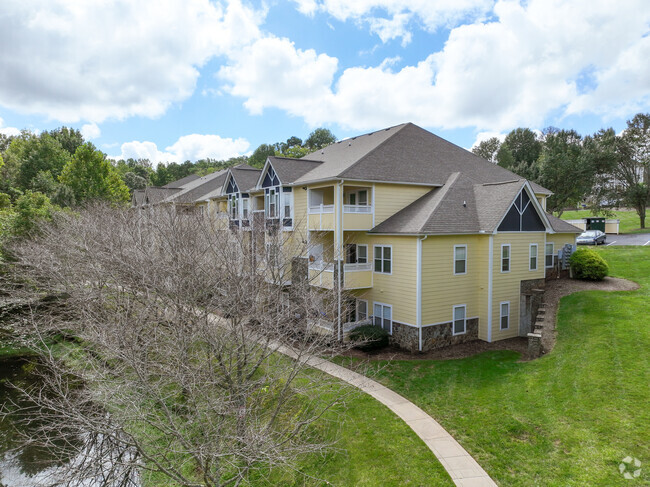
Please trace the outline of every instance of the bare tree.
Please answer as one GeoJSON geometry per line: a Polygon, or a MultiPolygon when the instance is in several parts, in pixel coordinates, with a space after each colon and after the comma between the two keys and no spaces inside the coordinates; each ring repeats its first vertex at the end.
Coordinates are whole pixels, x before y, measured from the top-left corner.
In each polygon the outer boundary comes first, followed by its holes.
{"type": "Polygon", "coordinates": [[[55,305],[41,306],[24,321],[45,366],[40,387],[22,391],[38,404],[43,426],[25,440],[50,446],[61,455],[63,465],[52,471],[51,484],[74,485],[102,478],[101,485],[136,485],[143,479],[164,479],[185,486],[239,485],[254,469],[291,468],[301,456],[332,446],[312,426],[328,409],[341,406],[346,388],[306,367],[305,360],[313,354],[336,354],[345,346],[314,325],[313,317],[336,317],[336,290],[317,290],[307,282],[306,265],[294,256],[305,255],[303,237],[267,228],[262,236],[242,230],[230,231],[200,212],[180,213],[169,207],[131,211],[98,205],[77,215],[63,214],[42,229],[40,236],[13,249],[18,259],[13,272],[29,284],[21,287],[24,299],[39,303],[46,294],[62,297],[55,305]],[[69,341],[52,345],[53,335],[69,336],[69,341]],[[264,252],[260,252],[255,237],[265,242],[264,252]],[[293,359],[278,352],[291,350],[293,359]]]}

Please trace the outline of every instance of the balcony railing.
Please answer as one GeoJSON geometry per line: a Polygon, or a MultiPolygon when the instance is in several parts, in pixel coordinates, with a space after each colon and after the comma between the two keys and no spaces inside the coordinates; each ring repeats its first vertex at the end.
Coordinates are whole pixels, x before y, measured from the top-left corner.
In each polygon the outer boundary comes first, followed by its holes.
{"type": "Polygon", "coordinates": [[[354,213],[369,214],[373,212],[373,207],[370,205],[353,205],[347,204],[345,205],[344,206],[344,213],[354,213]]]}
{"type": "Polygon", "coordinates": [[[321,214],[334,213],[334,205],[326,205],[320,204],[322,205],[317,205],[309,206],[309,213],[312,214],[321,214]]]}
{"type": "Polygon", "coordinates": [[[351,271],[368,271],[372,270],[372,264],[370,263],[347,263],[345,264],[344,265],[344,271],[348,272],[351,271]]]}
{"type": "Polygon", "coordinates": [[[315,262],[310,262],[309,265],[309,269],[312,270],[320,271],[333,272],[334,270],[334,265],[333,263],[329,263],[322,261],[319,261],[315,262]]]}

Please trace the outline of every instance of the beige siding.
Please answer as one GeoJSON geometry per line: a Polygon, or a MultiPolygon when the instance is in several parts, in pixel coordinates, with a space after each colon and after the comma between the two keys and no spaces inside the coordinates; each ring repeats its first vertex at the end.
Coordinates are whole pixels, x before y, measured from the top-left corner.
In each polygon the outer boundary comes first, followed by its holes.
{"type": "Polygon", "coordinates": [[[422,242],[422,325],[452,321],[453,305],[467,305],[466,318],[481,317],[480,302],[481,296],[487,296],[487,280],[488,236],[472,235],[465,236],[430,236],[422,242]],[[467,245],[467,257],[466,274],[454,275],[454,249],[455,245],[467,245]]]}
{"type": "Polygon", "coordinates": [[[519,330],[520,295],[521,280],[539,279],[544,277],[544,262],[543,257],[544,251],[545,233],[523,232],[521,233],[502,233],[494,236],[493,259],[492,308],[492,341],[518,336],[519,330]],[[510,313],[509,328],[505,330],[500,330],[500,306],[502,302],[510,302],[510,313]],[[510,244],[510,272],[501,272],[501,253],[503,244],[510,244]],[[538,247],[538,263],[536,272],[529,270],[529,255],[531,243],[536,243],[538,247]]]}
{"type": "Polygon", "coordinates": [[[378,184],[374,184],[375,225],[379,224],[425,194],[434,188],[423,186],[391,184],[378,184]]]}
{"type": "Polygon", "coordinates": [[[416,279],[417,237],[389,236],[373,236],[360,232],[345,232],[345,242],[354,243],[368,244],[368,257],[374,268],[374,245],[392,245],[392,271],[391,275],[373,272],[373,287],[365,292],[355,290],[354,294],[360,298],[368,300],[369,314],[372,314],[373,302],[380,302],[385,304],[392,305],[393,320],[398,322],[416,325],[416,279]]]}
{"type": "Polygon", "coordinates": [[[306,191],[299,187],[293,187],[294,220],[294,230],[299,230],[305,233],[307,228],[307,191],[306,191]]]}

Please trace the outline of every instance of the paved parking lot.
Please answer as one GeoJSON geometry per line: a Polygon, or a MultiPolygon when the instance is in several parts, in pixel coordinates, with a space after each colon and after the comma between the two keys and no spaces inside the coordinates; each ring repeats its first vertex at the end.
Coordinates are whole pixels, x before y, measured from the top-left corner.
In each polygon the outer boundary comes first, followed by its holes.
{"type": "Polygon", "coordinates": [[[645,233],[643,234],[630,234],[622,235],[608,234],[607,236],[605,245],[609,246],[610,245],[618,246],[619,245],[633,245],[650,246],[650,233],[645,233]]]}

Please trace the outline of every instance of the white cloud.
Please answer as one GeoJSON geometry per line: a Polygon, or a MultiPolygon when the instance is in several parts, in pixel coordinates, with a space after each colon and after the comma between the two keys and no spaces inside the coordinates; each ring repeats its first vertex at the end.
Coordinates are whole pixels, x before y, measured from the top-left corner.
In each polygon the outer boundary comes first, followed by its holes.
{"type": "Polygon", "coordinates": [[[4,121],[1,117],[0,120],[0,134],[2,134],[8,136],[15,136],[20,135],[20,130],[14,127],[7,127],[4,125],[4,121]]]}
{"type": "Polygon", "coordinates": [[[501,142],[503,142],[507,134],[503,132],[485,131],[477,133],[475,141],[470,149],[476,147],[482,142],[495,137],[501,142]]]}
{"type": "Polygon", "coordinates": [[[409,29],[409,23],[415,18],[423,28],[431,32],[435,31],[441,27],[453,27],[461,21],[473,21],[483,17],[489,11],[493,4],[494,0],[353,0],[294,0],[299,11],[306,15],[313,16],[318,12],[324,12],[341,21],[352,20],[361,25],[368,25],[371,32],[377,34],[383,42],[398,38],[402,38],[402,45],[408,44],[412,38],[409,29]]]}
{"type": "Polygon", "coordinates": [[[200,67],[212,57],[230,53],[260,37],[259,25],[264,15],[242,5],[239,0],[231,0],[228,6],[206,0],[161,0],[154,2],[140,1],[80,2],[69,0],[3,0],[0,12],[0,43],[3,47],[0,57],[0,104],[19,112],[44,115],[68,123],[84,120],[98,123],[108,118],[122,119],[134,115],[152,117],[161,116],[170,105],[188,98],[194,91],[200,67]]]}
{"type": "MultiPolygon", "coordinates": [[[[372,129],[406,121],[441,128],[475,127],[479,130],[505,131],[518,126],[542,126],[549,115],[578,113],[638,110],[650,106],[648,80],[650,76],[650,39],[647,35],[650,13],[645,0],[630,0],[614,3],[608,0],[531,0],[522,6],[517,2],[501,1],[494,7],[494,20],[465,25],[452,29],[443,49],[429,55],[419,63],[393,71],[389,60],[376,67],[351,67],[336,76],[337,59],[310,51],[302,51],[285,39],[259,40],[242,56],[220,71],[221,76],[229,82],[228,92],[246,98],[244,103],[251,113],[260,113],[265,107],[276,107],[303,118],[312,126],[334,122],[354,130],[372,129]],[[593,86],[583,80],[585,71],[593,77],[593,86]]],[[[336,2],[331,1],[318,2],[318,6],[344,18],[364,15],[380,2],[336,2]]],[[[308,12],[314,2],[301,4],[302,9],[308,12]]],[[[396,2],[394,10],[408,2],[396,2]]]]}
{"type": "Polygon", "coordinates": [[[121,155],[110,157],[114,159],[148,159],[154,166],[161,162],[176,162],[181,163],[187,160],[195,161],[200,159],[209,158],[222,160],[241,155],[248,151],[250,144],[246,139],[240,138],[235,139],[229,138],[223,138],[217,135],[207,134],[190,134],[179,138],[175,143],[165,148],[165,151],[160,151],[154,142],[146,141],[133,141],[121,144],[121,155]]]}
{"type": "Polygon", "coordinates": [[[244,105],[252,114],[260,114],[265,107],[276,107],[284,109],[293,115],[304,116],[322,102],[322,97],[329,97],[331,84],[337,68],[337,59],[324,54],[318,54],[312,49],[305,50],[297,49],[288,39],[271,37],[267,37],[257,41],[243,50],[237,58],[229,65],[221,68],[219,76],[229,83],[225,88],[230,94],[246,98],[244,105]]]}
{"type": "Polygon", "coordinates": [[[89,124],[85,124],[82,126],[80,131],[84,139],[87,141],[98,138],[101,134],[100,128],[94,122],[89,124]]]}

